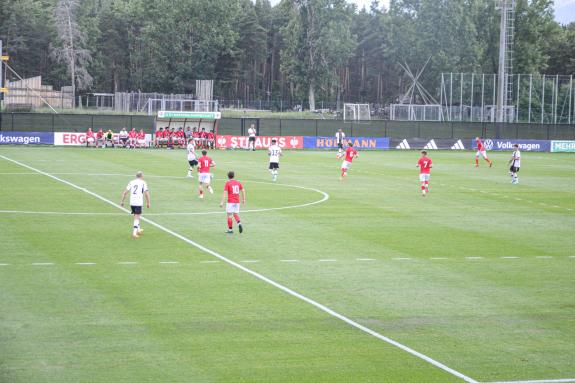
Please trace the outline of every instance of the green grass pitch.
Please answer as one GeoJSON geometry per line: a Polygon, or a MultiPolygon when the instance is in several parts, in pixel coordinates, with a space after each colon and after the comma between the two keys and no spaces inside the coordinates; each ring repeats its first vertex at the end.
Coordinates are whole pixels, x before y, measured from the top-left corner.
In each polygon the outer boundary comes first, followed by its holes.
{"type": "Polygon", "coordinates": [[[187,164],[184,151],[0,147],[0,382],[460,382],[464,379],[371,335],[145,221],[143,237],[131,240],[131,217],[93,194],[118,204],[123,189],[137,170],[143,170],[151,191],[152,208],[143,212],[147,219],[272,280],[376,332],[390,338],[478,382],[575,379],[575,158],[570,155],[523,152],[520,185],[511,185],[506,166],[510,153],[490,153],[496,164],[475,169],[473,152],[434,152],[430,195],[420,196],[416,151],[361,152],[345,181],[339,182],[339,163],[333,152],[289,151],[283,156],[278,183],[271,183],[265,152],[213,151],[216,194],[197,199],[197,179],[186,179],[187,164]],[[241,216],[245,233],[228,235],[219,201],[226,172],[233,168],[247,189],[247,203],[241,216]],[[71,184],[64,183],[32,169],[48,173],[71,184]]]}

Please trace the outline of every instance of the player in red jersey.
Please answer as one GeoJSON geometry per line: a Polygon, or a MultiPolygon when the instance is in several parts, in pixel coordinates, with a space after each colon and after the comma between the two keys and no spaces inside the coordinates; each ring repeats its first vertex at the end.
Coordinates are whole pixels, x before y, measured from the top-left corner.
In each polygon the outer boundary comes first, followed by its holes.
{"type": "Polygon", "coordinates": [[[476,154],[475,159],[476,164],[475,167],[479,167],[479,158],[480,154],[489,164],[489,167],[492,167],[493,162],[487,157],[485,146],[483,144],[480,138],[476,136],[476,142],[477,150],[476,154]]]}
{"type": "Polygon", "coordinates": [[[228,171],[228,180],[224,186],[224,190],[220,204],[222,208],[227,195],[227,203],[226,208],[228,229],[227,231],[228,235],[233,233],[233,224],[232,217],[234,218],[238,226],[239,233],[243,233],[243,228],[241,223],[239,214],[240,208],[240,191],[242,195],[242,203],[245,207],[246,199],[245,190],[240,182],[234,179],[235,175],[234,171],[228,171]]]}
{"type": "Polygon", "coordinates": [[[207,142],[208,148],[213,149],[214,149],[215,145],[215,136],[213,132],[214,131],[209,131],[207,135],[207,142]]]}
{"type": "Polygon", "coordinates": [[[138,133],[136,132],[135,128],[132,128],[129,133],[129,145],[131,148],[135,148],[137,143],[137,137],[138,133]]]}
{"type": "Polygon", "coordinates": [[[342,162],[341,169],[341,175],[340,180],[344,180],[342,179],[347,176],[347,172],[353,161],[353,160],[359,156],[357,151],[353,146],[353,142],[349,140],[348,144],[349,146],[344,153],[338,154],[338,158],[345,156],[345,160],[342,162]]]}
{"type": "Polygon", "coordinates": [[[422,197],[429,193],[429,188],[430,170],[432,166],[432,162],[431,158],[427,157],[427,152],[422,150],[421,155],[422,155],[418,162],[419,163],[415,166],[420,168],[420,180],[422,193],[422,197]]]}
{"type": "Polygon", "coordinates": [[[143,129],[142,129],[138,132],[137,139],[137,143],[139,148],[145,147],[146,145],[146,137],[145,133],[143,129]]]}
{"type": "Polygon", "coordinates": [[[86,145],[87,147],[95,143],[95,139],[94,134],[91,128],[88,128],[87,132],[86,133],[86,145]]]}
{"type": "Polygon", "coordinates": [[[210,184],[211,182],[212,175],[210,172],[210,168],[216,166],[215,162],[208,156],[206,150],[202,150],[202,156],[198,160],[198,164],[199,194],[199,198],[204,199],[204,187],[206,187],[209,192],[213,195],[213,190],[210,184]]]}
{"type": "Polygon", "coordinates": [[[104,131],[101,129],[100,128],[96,134],[96,148],[100,146],[100,143],[103,149],[105,146],[104,131]]]}

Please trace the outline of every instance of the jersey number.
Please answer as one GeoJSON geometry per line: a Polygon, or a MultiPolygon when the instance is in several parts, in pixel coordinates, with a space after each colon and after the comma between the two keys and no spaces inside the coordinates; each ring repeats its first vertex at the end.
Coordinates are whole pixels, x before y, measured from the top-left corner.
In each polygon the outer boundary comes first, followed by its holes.
{"type": "Polygon", "coordinates": [[[209,163],[210,164],[208,160],[204,160],[204,167],[209,167],[209,163]]]}
{"type": "Polygon", "coordinates": [[[239,186],[237,185],[232,185],[232,194],[239,194],[240,190],[239,186]]]}
{"type": "Polygon", "coordinates": [[[423,167],[426,168],[427,168],[428,162],[429,161],[423,161],[423,167]]]}
{"type": "MultiPolygon", "coordinates": [[[[138,185],[134,185],[133,188],[133,194],[136,195],[138,191],[138,185]]],[[[143,187],[142,185],[142,189],[143,191],[143,187]]]]}

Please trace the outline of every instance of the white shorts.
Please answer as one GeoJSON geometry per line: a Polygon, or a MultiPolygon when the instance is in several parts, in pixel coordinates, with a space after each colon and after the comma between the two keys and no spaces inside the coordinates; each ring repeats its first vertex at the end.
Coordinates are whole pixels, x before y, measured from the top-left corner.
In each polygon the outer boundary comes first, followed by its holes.
{"type": "Polygon", "coordinates": [[[94,143],[95,141],[96,140],[92,137],[87,137],[86,140],[87,143],[94,143]]]}
{"type": "Polygon", "coordinates": [[[341,166],[341,169],[347,170],[351,166],[351,162],[345,161],[344,160],[341,166]]]}
{"type": "Polygon", "coordinates": [[[229,213],[239,213],[240,211],[240,204],[238,203],[227,203],[226,208],[226,212],[229,213]]]}
{"type": "Polygon", "coordinates": [[[420,182],[426,182],[426,181],[428,182],[430,178],[430,174],[426,173],[420,173],[419,178],[420,178],[420,182]]]}
{"type": "Polygon", "coordinates": [[[484,158],[487,158],[487,155],[485,150],[481,151],[478,150],[476,153],[476,157],[479,157],[480,155],[484,158]]]}
{"type": "Polygon", "coordinates": [[[145,139],[140,139],[139,138],[138,143],[140,146],[145,146],[146,142],[145,139]]]}
{"type": "Polygon", "coordinates": [[[199,182],[201,183],[210,184],[212,176],[211,173],[199,173],[198,178],[199,182]]]}

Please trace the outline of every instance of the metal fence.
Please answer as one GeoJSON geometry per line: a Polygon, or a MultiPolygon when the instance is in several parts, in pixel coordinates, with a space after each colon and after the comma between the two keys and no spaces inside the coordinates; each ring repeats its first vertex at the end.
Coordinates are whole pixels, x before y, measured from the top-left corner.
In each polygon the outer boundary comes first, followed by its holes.
{"type": "MultiPolygon", "coordinates": [[[[362,122],[354,121],[302,119],[227,118],[220,120],[219,135],[245,135],[249,126],[255,123],[261,136],[332,136],[340,128],[349,136],[405,138],[449,138],[466,139],[478,136],[508,139],[575,140],[575,125],[529,124],[507,123],[498,126],[492,123],[454,122],[422,122],[375,120],[362,122]]],[[[123,127],[141,129],[150,134],[154,130],[154,118],[149,116],[129,115],[101,115],[20,113],[0,113],[0,131],[41,131],[64,132],[83,132],[89,128],[118,131],[123,127]]]]}

